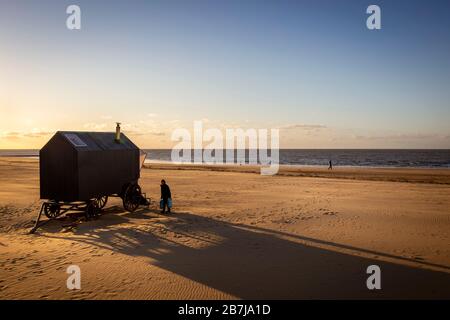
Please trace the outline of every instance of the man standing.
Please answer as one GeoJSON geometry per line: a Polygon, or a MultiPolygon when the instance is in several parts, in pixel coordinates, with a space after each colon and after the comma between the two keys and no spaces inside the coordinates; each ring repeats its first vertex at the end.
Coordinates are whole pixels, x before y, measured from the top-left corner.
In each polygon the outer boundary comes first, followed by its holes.
{"type": "Polygon", "coordinates": [[[169,199],[171,199],[171,193],[170,188],[166,183],[164,179],[162,180],[161,181],[161,186],[160,184],[161,190],[161,194],[162,208],[161,206],[162,211],[160,212],[165,213],[166,206],[167,208],[167,212],[170,213],[169,199]]]}

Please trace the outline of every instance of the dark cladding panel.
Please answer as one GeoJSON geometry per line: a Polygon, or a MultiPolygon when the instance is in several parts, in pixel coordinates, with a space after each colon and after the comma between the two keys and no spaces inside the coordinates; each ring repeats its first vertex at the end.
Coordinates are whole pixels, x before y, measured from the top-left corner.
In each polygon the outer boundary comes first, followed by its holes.
{"type": "Polygon", "coordinates": [[[101,151],[87,151],[78,153],[78,162],[83,165],[79,167],[78,175],[79,183],[79,190],[80,198],[84,199],[88,199],[110,194],[120,194],[124,186],[131,182],[137,182],[139,178],[139,150],[103,150],[101,151]]]}
{"type": "Polygon", "coordinates": [[[77,167],[76,150],[66,143],[66,142],[60,135],[55,135],[40,151],[39,155],[40,161],[40,195],[41,199],[49,199],[67,201],[74,201],[78,196],[78,184],[77,177],[74,173],[77,167]]]}

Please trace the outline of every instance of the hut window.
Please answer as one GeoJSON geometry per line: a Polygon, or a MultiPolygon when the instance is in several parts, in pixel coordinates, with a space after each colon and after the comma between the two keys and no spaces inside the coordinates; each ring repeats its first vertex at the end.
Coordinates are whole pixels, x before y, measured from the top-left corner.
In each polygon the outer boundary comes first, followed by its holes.
{"type": "Polygon", "coordinates": [[[71,134],[67,133],[69,134],[64,134],[65,137],[76,147],[86,147],[87,145],[80,137],[75,134],[71,134]]]}

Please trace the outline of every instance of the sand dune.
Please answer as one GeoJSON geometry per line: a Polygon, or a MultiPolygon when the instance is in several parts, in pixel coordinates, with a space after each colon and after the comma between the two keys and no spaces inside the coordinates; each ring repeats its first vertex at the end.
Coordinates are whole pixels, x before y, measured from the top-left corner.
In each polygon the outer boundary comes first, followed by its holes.
{"type": "Polygon", "coordinates": [[[97,220],[76,222],[67,217],[48,223],[33,235],[27,234],[40,206],[37,160],[4,158],[0,162],[1,191],[0,200],[0,299],[149,299],[290,298],[295,299],[324,298],[450,298],[450,201],[449,170],[367,169],[339,168],[332,173],[320,168],[282,168],[280,176],[266,177],[255,174],[257,167],[181,167],[153,164],[142,172],[141,187],[153,198],[159,198],[159,179],[165,178],[171,186],[174,196],[175,214],[161,215],[154,204],[131,214],[124,211],[118,198],[109,202],[103,215],[97,220]],[[371,291],[366,288],[366,267],[373,264],[380,265],[382,273],[382,290],[371,291]],[[66,268],[72,264],[79,265],[82,271],[81,290],[69,291],[66,287],[66,268]]]}

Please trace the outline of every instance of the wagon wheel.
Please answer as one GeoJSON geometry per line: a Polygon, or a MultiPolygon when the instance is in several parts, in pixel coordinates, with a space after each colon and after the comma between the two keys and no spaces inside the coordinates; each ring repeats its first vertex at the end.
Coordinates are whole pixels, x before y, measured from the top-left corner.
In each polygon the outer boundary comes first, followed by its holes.
{"type": "Polygon", "coordinates": [[[123,197],[123,205],[126,211],[133,212],[138,208],[142,195],[140,186],[137,184],[130,184],[126,189],[126,190],[123,197]]]}
{"type": "Polygon", "coordinates": [[[54,219],[58,217],[60,213],[60,205],[56,203],[49,203],[51,204],[46,203],[44,206],[44,214],[50,219],[54,219]]]}
{"type": "Polygon", "coordinates": [[[97,216],[100,214],[100,210],[101,210],[97,201],[95,200],[93,200],[88,202],[85,211],[85,215],[87,219],[89,219],[97,216]]]}
{"type": "Polygon", "coordinates": [[[101,196],[103,197],[98,197],[96,200],[96,201],[98,205],[99,209],[103,209],[105,206],[108,200],[108,196],[101,196]]]}

